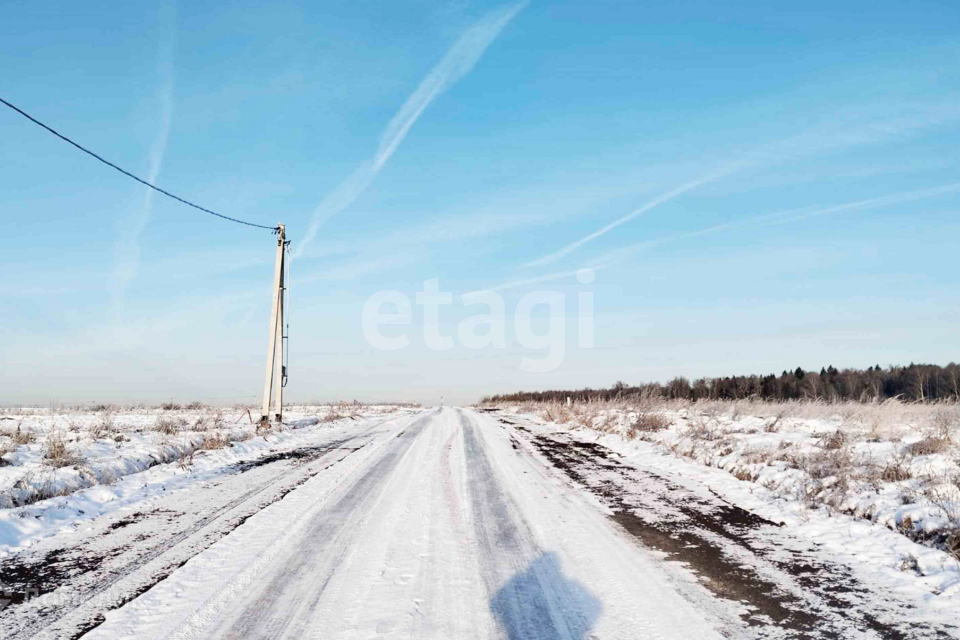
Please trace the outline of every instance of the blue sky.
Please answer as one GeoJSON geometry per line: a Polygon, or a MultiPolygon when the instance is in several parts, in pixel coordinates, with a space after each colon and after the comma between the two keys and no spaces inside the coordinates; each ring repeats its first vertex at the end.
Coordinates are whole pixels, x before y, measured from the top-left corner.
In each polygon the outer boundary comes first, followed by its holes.
{"type": "MultiPolygon", "coordinates": [[[[531,2],[527,4],[422,1],[382,3],[116,3],[93,9],[66,2],[6,2],[0,10],[0,96],[139,175],[218,212],[264,224],[285,223],[292,243],[290,399],[381,399],[466,402],[502,390],[584,386],[806,368],[957,360],[960,349],[960,278],[956,258],[960,226],[960,6],[953,2],[743,3],[531,2]],[[422,309],[414,303],[412,325],[383,330],[410,336],[409,348],[385,353],[369,346],[361,329],[361,308],[372,293],[391,288],[413,299],[430,277],[454,295],[492,287],[507,302],[507,347],[434,351],[424,346],[422,309]],[[540,288],[565,294],[568,338],[563,364],[549,373],[524,372],[510,314],[524,295],[540,288]],[[576,348],[576,296],[589,289],[595,296],[595,348],[576,348]],[[572,275],[583,266],[596,269],[596,281],[584,286],[572,275]]],[[[171,201],[98,164],[7,109],[0,113],[0,214],[4,218],[1,402],[207,400],[250,400],[261,391],[274,242],[268,232],[230,224],[171,201]]],[[[473,311],[455,303],[441,311],[441,333],[456,336],[458,322],[473,311]]]]}

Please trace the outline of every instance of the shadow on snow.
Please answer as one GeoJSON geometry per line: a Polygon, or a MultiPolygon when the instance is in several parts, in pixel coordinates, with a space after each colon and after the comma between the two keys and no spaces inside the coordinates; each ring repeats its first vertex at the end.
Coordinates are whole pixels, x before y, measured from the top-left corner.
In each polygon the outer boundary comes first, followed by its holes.
{"type": "Polygon", "coordinates": [[[563,575],[558,556],[553,553],[542,553],[524,571],[515,575],[497,591],[489,603],[492,612],[510,640],[586,640],[590,630],[598,618],[602,609],[602,603],[580,583],[563,575]]]}

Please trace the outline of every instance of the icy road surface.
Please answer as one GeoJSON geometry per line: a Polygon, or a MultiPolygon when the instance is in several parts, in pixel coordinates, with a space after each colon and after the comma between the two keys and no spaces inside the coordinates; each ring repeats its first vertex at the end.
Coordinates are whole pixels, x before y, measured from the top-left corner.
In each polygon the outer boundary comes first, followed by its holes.
{"type": "Polygon", "coordinates": [[[560,433],[540,433],[499,415],[445,407],[360,425],[347,437],[252,464],[211,487],[186,490],[166,497],[163,504],[116,523],[65,554],[85,558],[71,579],[79,597],[27,602],[4,612],[15,637],[154,638],[488,638],[527,639],[900,638],[953,638],[957,628],[924,624],[893,598],[865,586],[785,534],[780,527],[712,497],[708,490],[622,464],[610,450],[573,441],[560,433]]]}

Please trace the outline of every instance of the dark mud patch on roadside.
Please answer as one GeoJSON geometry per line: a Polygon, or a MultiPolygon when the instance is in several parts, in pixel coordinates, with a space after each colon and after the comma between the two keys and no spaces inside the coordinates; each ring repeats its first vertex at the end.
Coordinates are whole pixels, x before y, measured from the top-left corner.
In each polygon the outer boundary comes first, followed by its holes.
{"type": "Polygon", "coordinates": [[[758,533],[783,526],[720,499],[699,496],[660,475],[618,463],[614,458],[617,454],[596,443],[561,440],[531,434],[530,441],[549,462],[576,483],[589,490],[614,512],[610,518],[644,545],[665,554],[666,559],[684,564],[699,577],[702,585],[717,597],[741,604],[739,618],[760,637],[837,639],[849,637],[852,628],[873,631],[878,637],[899,640],[911,638],[952,638],[947,631],[911,622],[900,622],[895,613],[883,620],[862,605],[871,601],[870,594],[844,567],[820,562],[795,552],[778,552],[756,542],[758,533]],[[779,576],[776,583],[766,576],[771,573],[779,576]],[[632,491],[620,478],[634,486],[632,491]]]}
{"type": "Polygon", "coordinates": [[[102,624],[106,621],[105,615],[101,613],[97,613],[93,618],[82,627],[78,629],[76,633],[70,637],[70,640],[77,640],[102,624]]]}
{"type": "Polygon", "coordinates": [[[249,470],[278,462],[292,460],[299,463],[309,462],[332,450],[338,449],[357,437],[352,437],[317,446],[303,447],[287,451],[270,453],[255,460],[239,463],[232,466],[232,470],[243,473],[249,470]]]}
{"type": "Polygon", "coordinates": [[[8,606],[20,605],[29,600],[51,593],[67,580],[99,569],[106,561],[123,553],[126,548],[117,548],[106,554],[92,555],[69,549],[59,549],[36,556],[21,557],[17,556],[0,561],[0,588],[5,604],[0,610],[8,606]]]}
{"type": "Polygon", "coordinates": [[[703,585],[718,597],[736,601],[749,607],[749,611],[741,614],[741,618],[750,626],[775,626],[796,631],[799,637],[840,638],[838,634],[829,632],[821,633],[829,623],[816,614],[802,610],[802,603],[798,598],[782,592],[774,584],[765,582],[752,570],[725,556],[721,550],[708,542],[694,529],[673,529],[648,523],[628,510],[619,510],[612,516],[613,520],[648,546],[667,554],[667,559],[683,563],[701,577],[703,585]]]}
{"type": "MultiPolygon", "coordinates": [[[[99,571],[105,563],[124,554],[131,549],[128,542],[109,549],[92,552],[82,547],[58,549],[40,554],[20,554],[0,561],[0,591],[5,594],[6,606],[20,605],[27,601],[53,592],[64,584],[88,573],[99,571]]],[[[171,522],[184,514],[174,510],[157,508],[146,512],[137,511],[116,521],[106,528],[110,532],[120,530],[148,518],[163,518],[171,522]]],[[[133,538],[132,542],[144,542],[153,536],[148,533],[142,533],[133,538]]]]}
{"type": "Polygon", "coordinates": [[[107,528],[111,530],[116,530],[124,528],[133,524],[145,515],[141,512],[135,512],[135,513],[125,517],[115,522],[107,528]]]}
{"type": "MultiPolygon", "coordinates": [[[[0,612],[4,609],[3,600],[9,600],[6,605],[18,605],[63,588],[64,597],[32,610],[31,618],[14,633],[14,637],[30,637],[109,588],[118,580],[139,569],[213,523],[220,521],[187,554],[151,572],[147,578],[135,588],[109,603],[98,606],[85,621],[77,621],[63,637],[80,638],[103,622],[103,611],[115,609],[145,593],[193,557],[240,526],[248,519],[286,496],[322,471],[343,460],[339,458],[301,472],[291,481],[277,484],[290,476],[282,470],[250,489],[195,520],[182,521],[185,512],[160,508],[130,513],[105,527],[93,549],[89,540],[78,546],[30,556],[23,554],[0,562],[0,612]],[[159,535],[151,527],[152,522],[160,523],[174,523],[174,528],[158,527],[159,535]],[[221,516],[238,506],[243,510],[222,520],[221,516]]],[[[344,457],[364,446],[346,447],[342,445],[355,437],[340,441],[273,455],[271,461],[294,460],[296,464],[286,466],[288,471],[321,457],[323,453],[333,450],[345,450],[344,457]]]]}

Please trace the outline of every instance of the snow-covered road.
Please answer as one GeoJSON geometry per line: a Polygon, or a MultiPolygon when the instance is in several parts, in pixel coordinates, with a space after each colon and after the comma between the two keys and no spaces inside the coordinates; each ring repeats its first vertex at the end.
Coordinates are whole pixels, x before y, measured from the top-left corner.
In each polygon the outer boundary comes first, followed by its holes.
{"type": "MultiPolygon", "coordinates": [[[[234,498],[218,507],[217,515],[198,507],[180,528],[178,543],[110,570],[110,558],[130,556],[141,521],[129,525],[128,544],[90,572],[90,585],[117,591],[112,600],[90,597],[71,603],[42,624],[21,624],[20,637],[63,637],[86,631],[85,638],[443,638],[559,639],[777,637],[907,637],[871,609],[870,624],[840,624],[841,613],[800,611],[808,605],[774,572],[789,573],[787,565],[754,559],[763,543],[743,544],[738,527],[777,525],[740,515],[727,532],[703,518],[699,523],[735,551],[710,549],[710,540],[679,524],[674,539],[632,515],[628,504],[657,511],[675,488],[688,510],[716,508],[695,491],[651,476],[648,502],[630,495],[634,470],[625,470],[604,451],[537,434],[499,415],[454,408],[441,408],[360,425],[352,435],[318,448],[307,461],[285,467],[255,465],[218,486],[241,482],[258,491],[259,503],[227,520],[220,535],[209,534],[222,514],[251,502],[234,498]],[[686,549],[701,549],[708,561],[698,564],[686,549]],[[787,595],[778,600],[770,592],[779,588],[787,595]],[[708,575],[715,568],[732,576],[708,575]]],[[[179,494],[168,496],[189,517],[189,499],[179,494]]],[[[951,637],[941,630],[924,629],[935,637],[951,637]]],[[[817,595],[817,607],[832,606],[817,595]]]]}
{"type": "Polygon", "coordinates": [[[409,637],[452,638],[717,638],[716,622],[678,594],[657,567],[657,562],[612,525],[589,499],[558,483],[539,462],[517,450],[496,419],[448,407],[397,424],[389,438],[381,439],[339,473],[318,474],[282,500],[266,508],[138,598],[111,613],[87,638],[321,637],[326,638],[409,637]]]}

